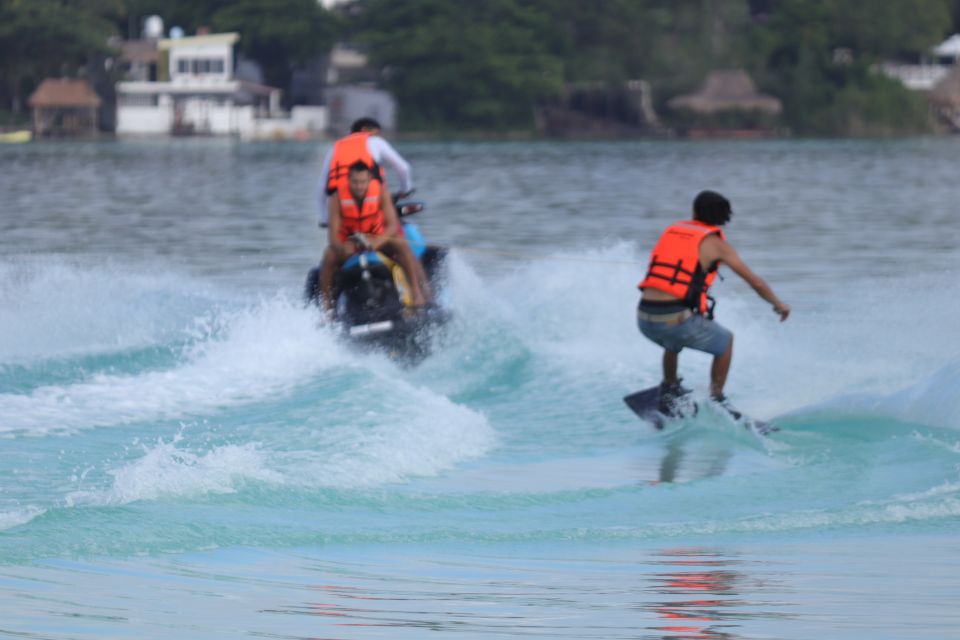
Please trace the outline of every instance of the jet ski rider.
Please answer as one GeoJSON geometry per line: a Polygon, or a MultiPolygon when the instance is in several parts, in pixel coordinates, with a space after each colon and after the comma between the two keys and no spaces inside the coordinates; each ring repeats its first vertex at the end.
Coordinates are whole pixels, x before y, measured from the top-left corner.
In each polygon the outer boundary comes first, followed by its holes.
{"type": "Polygon", "coordinates": [[[638,286],[643,293],[637,311],[638,329],[650,340],[664,348],[662,364],[663,374],[658,410],[669,415],[676,399],[689,391],[681,386],[678,376],[678,354],[685,347],[709,353],[714,356],[710,374],[710,391],[712,399],[733,411],[727,404],[723,391],[732,359],[733,334],[713,320],[713,305],[707,291],[717,275],[718,265],[725,264],[750,285],[762,299],[770,303],[783,322],[790,314],[791,308],[779,299],[767,283],[750,269],[728,242],[722,229],[732,215],[730,201],[714,191],[704,191],[696,196],[693,205],[693,219],[675,222],[664,231],[652,252],[646,276],[638,286]]]}
{"type": "MultiPolygon", "coordinates": [[[[366,134],[364,149],[378,166],[389,168],[398,180],[401,194],[408,194],[413,191],[413,184],[411,166],[394,148],[387,140],[380,136],[381,126],[377,120],[369,117],[362,117],[352,123],[349,137],[358,133],[366,134]]],[[[337,145],[335,144],[328,151],[323,162],[318,190],[318,204],[319,226],[325,229],[328,225],[328,196],[333,193],[330,183],[330,173],[337,145]]],[[[347,168],[353,161],[340,157],[337,162],[347,168]]]]}
{"type": "Polygon", "coordinates": [[[415,306],[428,303],[418,276],[417,260],[402,234],[398,216],[389,193],[383,184],[375,164],[356,159],[336,181],[335,196],[328,199],[329,215],[328,237],[329,243],[322,261],[320,273],[321,292],[325,309],[333,309],[333,285],[336,269],[354,253],[364,250],[381,251],[397,261],[404,270],[415,306]]]}

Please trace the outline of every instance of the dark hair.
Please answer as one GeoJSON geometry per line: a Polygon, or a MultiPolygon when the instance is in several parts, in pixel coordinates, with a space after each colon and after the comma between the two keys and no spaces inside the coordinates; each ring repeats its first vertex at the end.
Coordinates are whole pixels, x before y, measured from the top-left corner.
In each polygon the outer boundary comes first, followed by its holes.
{"type": "Polygon", "coordinates": [[[694,219],[712,225],[721,226],[728,222],[732,215],[732,211],[730,203],[728,199],[718,193],[711,191],[702,191],[696,197],[693,204],[694,219]]]}
{"type": "Polygon", "coordinates": [[[348,173],[358,172],[363,171],[372,173],[372,170],[366,163],[361,160],[358,160],[349,166],[348,173]]]}
{"type": "Polygon", "coordinates": [[[351,133],[358,133],[365,129],[381,129],[380,123],[376,120],[370,117],[363,117],[355,120],[351,127],[351,133]]]}

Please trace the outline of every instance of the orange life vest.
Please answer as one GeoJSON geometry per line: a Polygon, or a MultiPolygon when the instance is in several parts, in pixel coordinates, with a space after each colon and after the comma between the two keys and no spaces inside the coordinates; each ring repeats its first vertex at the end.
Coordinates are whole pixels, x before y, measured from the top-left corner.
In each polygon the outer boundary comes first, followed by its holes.
{"type": "Polygon", "coordinates": [[[346,241],[351,234],[358,233],[374,235],[383,233],[385,226],[384,216],[380,204],[380,198],[383,187],[382,172],[367,148],[367,140],[371,134],[364,132],[357,132],[349,135],[337,141],[334,145],[327,182],[327,195],[337,194],[341,205],[341,217],[339,235],[341,242],[346,241]],[[371,169],[372,177],[368,190],[362,202],[356,202],[349,188],[349,168],[359,161],[371,169]]]}
{"type": "Polygon", "coordinates": [[[347,186],[348,180],[349,168],[359,160],[371,169],[374,180],[382,182],[383,178],[381,170],[367,148],[367,141],[371,134],[364,132],[357,132],[349,135],[337,141],[334,145],[327,181],[326,191],[328,196],[336,192],[340,186],[347,186]]]}
{"type": "Polygon", "coordinates": [[[712,264],[705,272],[701,265],[699,253],[700,245],[704,238],[712,234],[718,234],[722,240],[726,238],[720,227],[693,220],[684,220],[672,224],[664,231],[652,252],[646,276],[638,285],[641,290],[652,288],[675,296],[696,312],[707,315],[710,311],[707,292],[717,275],[717,263],[712,264]]]}
{"type": "Polygon", "coordinates": [[[349,186],[337,188],[341,207],[339,234],[341,242],[346,241],[353,233],[361,233],[371,235],[377,235],[383,233],[385,228],[385,221],[380,201],[381,195],[381,182],[372,179],[362,202],[357,202],[350,191],[349,186]]]}

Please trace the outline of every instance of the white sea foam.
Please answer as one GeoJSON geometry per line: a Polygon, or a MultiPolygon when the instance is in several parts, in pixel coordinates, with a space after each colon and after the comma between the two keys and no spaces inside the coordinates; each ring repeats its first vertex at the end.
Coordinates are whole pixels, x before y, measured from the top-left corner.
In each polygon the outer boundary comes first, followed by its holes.
{"type": "Polygon", "coordinates": [[[563,368],[569,368],[584,377],[599,375],[612,379],[632,377],[634,385],[638,377],[651,384],[660,380],[659,355],[656,347],[643,338],[636,327],[635,308],[639,294],[636,288],[640,264],[632,244],[622,241],[601,249],[536,259],[524,268],[490,285],[498,297],[514,308],[514,323],[517,333],[533,352],[563,368]],[[651,361],[655,366],[645,366],[651,361]]]}
{"type": "MultiPolygon", "coordinates": [[[[734,362],[726,389],[733,402],[755,417],[772,417],[852,394],[870,394],[871,402],[900,417],[913,416],[928,422],[960,426],[960,348],[949,341],[948,318],[957,313],[956,283],[945,275],[888,279],[880,286],[855,290],[826,288],[815,295],[802,291],[802,283],[772,283],[784,299],[793,304],[793,315],[782,324],[764,301],[728,269],[720,269],[726,280],[716,283],[717,321],[735,333],[734,362]]],[[[625,241],[594,251],[561,251],[517,257],[514,271],[484,278],[459,272],[453,283],[469,288],[455,296],[468,316],[498,323],[547,367],[567,370],[580,381],[602,378],[608,386],[623,384],[640,387],[660,381],[660,350],[637,331],[634,311],[639,295],[636,286],[644,271],[645,249],[625,241]]],[[[711,355],[685,350],[679,360],[686,385],[706,393],[711,355]]],[[[478,256],[453,254],[462,262],[480,262],[478,256]]]]}
{"type": "Polygon", "coordinates": [[[438,362],[445,368],[457,368],[456,378],[437,381],[443,388],[456,391],[467,388],[512,362],[529,358],[546,385],[582,386],[585,390],[595,385],[606,386],[614,397],[629,389],[655,383],[659,378],[659,353],[638,333],[635,322],[637,265],[632,245],[621,241],[606,249],[586,252],[516,254],[514,268],[505,273],[483,274],[485,254],[453,251],[448,262],[451,288],[450,299],[455,315],[455,343],[428,365],[438,362]]]}
{"type": "MultiPolygon", "coordinates": [[[[245,479],[281,485],[368,486],[442,472],[464,459],[479,456],[495,445],[496,435],[484,417],[434,392],[405,382],[394,364],[381,355],[359,355],[338,341],[332,331],[317,326],[317,313],[282,295],[225,309],[207,306],[180,330],[179,341],[191,345],[174,367],[128,374],[98,373],[72,384],[42,386],[27,393],[0,393],[0,431],[15,434],[71,433],[85,429],[213,416],[231,407],[268,401],[281,402],[312,382],[354,371],[357,385],[319,396],[303,425],[309,435],[299,447],[290,446],[288,432],[264,433],[265,441],[207,447],[188,446],[180,439],[143,448],[143,456],[108,471],[112,486],[78,490],[68,496],[69,504],[93,503],[112,504],[174,496],[231,492],[245,479]]],[[[119,326],[116,318],[100,318],[105,325],[119,326]]],[[[89,286],[95,289],[104,279],[92,276],[89,286]]],[[[62,354],[65,350],[56,346],[51,352],[62,354]]],[[[104,348],[92,343],[83,348],[104,348]]]]}
{"type": "Polygon", "coordinates": [[[412,477],[436,475],[465,460],[484,455],[497,445],[498,436],[484,416],[427,389],[414,386],[397,377],[389,366],[371,368],[372,379],[367,387],[351,390],[360,400],[347,407],[323,415],[316,420],[316,426],[296,450],[276,454],[274,458],[285,477],[285,482],[292,485],[332,487],[365,487],[404,481],[412,477]]]}
{"type": "Polygon", "coordinates": [[[886,500],[864,501],[841,510],[799,510],[786,513],[768,514],[730,521],[697,523],[672,527],[672,534],[764,533],[806,530],[826,530],[831,528],[919,522],[960,517],[960,486],[955,483],[947,483],[926,491],[896,496],[886,500]]]}
{"type": "Polygon", "coordinates": [[[482,416],[427,391],[402,384],[386,395],[404,394],[406,405],[392,407],[391,412],[371,410],[362,412],[360,422],[318,429],[307,437],[299,431],[299,439],[292,445],[286,434],[278,433],[273,443],[252,443],[216,446],[204,451],[189,449],[181,438],[142,447],[143,456],[107,471],[113,480],[110,487],[70,492],[65,499],[68,506],[87,504],[125,504],[133,501],[234,493],[242,483],[251,481],[282,487],[366,487],[403,481],[416,476],[434,475],[452,467],[460,461],[481,455],[496,444],[495,434],[482,416]]]}
{"type": "MultiPolygon", "coordinates": [[[[948,481],[923,491],[904,494],[899,494],[892,497],[889,501],[892,504],[904,502],[910,503],[937,497],[946,496],[960,497],[960,482],[954,481],[948,481]]],[[[870,504],[869,501],[864,504],[870,504]]]]}
{"type": "Polygon", "coordinates": [[[8,509],[0,510],[0,531],[12,528],[27,523],[46,512],[46,510],[35,506],[29,506],[25,507],[19,507],[8,509]]]}
{"type": "MultiPolygon", "coordinates": [[[[915,383],[890,393],[862,392],[840,395],[812,406],[808,410],[825,410],[836,412],[885,417],[904,421],[960,430],[960,361],[947,364],[932,375],[915,383]]],[[[946,446],[957,452],[957,442],[946,446]]]]}
{"type": "Polygon", "coordinates": [[[0,363],[24,363],[51,358],[108,353],[156,345],[179,331],[204,304],[208,304],[206,286],[167,270],[160,272],[143,267],[121,266],[105,261],[94,262],[52,258],[45,255],[42,263],[26,258],[0,261],[0,363]]]}
{"type": "MultiPolygon", "coordinates": [[[[795,408],[812,405],[874,410],[893,417],[914,419],[943,426],[960,426],[960,368],[960,347],[952,337],[949,319],[959,312],[956,281],[946,275],[925,275],[921,278],[913,277],[891,278],[870,287],[851,290],[842,287],[823,291],[821,298],[798,307],[784,326],[784,340],[772,342],[764,352],[790,382],[783,397],[795,408]]],[[[754,359],[746,367],[762,370],[770,366],[754,359]]],[[[735,359],[735,370],[743,369],[744,361],[735,359]]],[[[750,331],[753,336],[763,336],[763,332],[750,331]]]]}
{"type": "Polygon", "coordinates": [[[125,504],[140,500],[153,500],[165,497],[184,497],[212,494],[235,493],[239,482],[250,480],[269,482],[281,481],[280,475],[268,468],[264,455],[255,444],[219,446],[201,454],[177,446],[177,440],[143,447],[144,456],[108,472],[113,478],[113,484],[109,489],[80,490],[69,493],[65,500],[68,506],[87,504],[100,505],[125,504]]]}
{"type": "Polygon", "coordinates": [[[177,419],[187,416],[214,413],[222,407],[247,403],[286,392],[311,375],[342,363],[345,352],[331,333],[317,328],[315,314],[286,299],[275,298],[238,311],[223,311],[216,314],[216,324],[224,328],[199,342],[182,364],[171,369],[124,375],[98,374],[75,384],[40,387],[27,394],[0,394],[0,431],[21,431],[36,435],[46,433],[151,421],[177,419]]]}
{"type": "Polygon", "coordinates": [[[878,401],[877,408],[900,418],[943,426],[947,426],[960,430],[960,360],[943,367],[929,378],[878,401]]]}

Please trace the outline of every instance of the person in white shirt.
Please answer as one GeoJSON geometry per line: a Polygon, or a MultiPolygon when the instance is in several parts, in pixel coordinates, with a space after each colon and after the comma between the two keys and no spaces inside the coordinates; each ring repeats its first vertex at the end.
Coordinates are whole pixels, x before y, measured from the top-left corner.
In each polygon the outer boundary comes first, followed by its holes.
{"type": "MultiPolygon", "coordinates": [[[[328,243],[321,261],[320,275],[321,299],[326,310],[332,311],[335,302],[331,299],[335,270],[352,253],[365,249],[349,239],[349,232],[344,236],[344,229],[359,230],[367,222],[377,228],[374,235],[382,233],[375,212],[367,212],[367,201],[363,201],[361,209],[348,188],[354,176],[351,172],[363,166],[377,185],[378,200],[384,199],[383,208],[393,212],[393,203],[383,175],[382,164],[392,167],[399,177],[402,194],[412,190],[410,166],[386,141],[376,135],[380,128],[379,122],[371,118],[361,118],[352,125],[350,134],[336,141],[324,161],[320,194],[320,226],[327,229],[328,243]],[[353,222],[344,226],[343,216],[346,208],[353,222]]],[[[409,252],[402,228],[398,223],[395,229],[385,235],[400,253],[411,284],[414,306],[424,306],[432,301],[432,294],[428,279],[421,263],[409,252]]],[[[378,248],[374,241],[374,251],[378,248]]]]}
{"type": "MultiPolygon", "coordinates": [[[[351,134],[361,132],[368,133],[367,144],[367,149],[378,166],[390,168],[399,182],[399,193],[405,194],[413,191],[413,182],[410,164],[383,138],[379,136],[381,128],[379,122],[373,118],[366,117],[356,120],[351,127],[351,134]]],[[[318,188],[318,205],[319,227],[327,227],[328,219],[329,176],[334,149],[334,144],[328,151],[323,161],[318,188]]]]}

